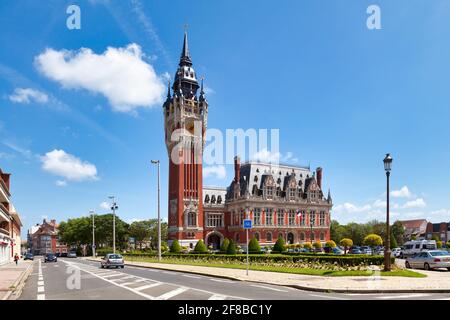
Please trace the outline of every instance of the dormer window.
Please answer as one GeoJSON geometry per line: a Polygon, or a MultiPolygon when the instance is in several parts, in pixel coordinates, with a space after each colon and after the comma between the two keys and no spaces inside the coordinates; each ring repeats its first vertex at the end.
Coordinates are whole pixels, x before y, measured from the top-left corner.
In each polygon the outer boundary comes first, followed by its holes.
{"type": "Polygon", "coordinates": [[[207,194],[205,197],[205,198],[204,202],[207,203],[209,203],[210,199],[209,195],[207,194]]]}
{"type": "Polygon", "coordinates": [[[217,198],[217,204],[221,204],[222,202],[222,198],[220,194],[217,198]]]}
{"type": "Polygon", "coordinates": [[[290,200],[294,200],[296,195],[296,191],[295,188],[289,188],[289,198],[290,200]]]}
{"type": "Polygon", "coordinates": [[[211,204],[215,204],[216,203],[216,199],[215,195],[212,195],[211,200],[211,204]]]}
{"type": "Polygon", "coordinates": [[[266,198],[268,199],[272,199],[273,197],[273,187],[271,186],[267,186],[266,189],[266,198]]]}

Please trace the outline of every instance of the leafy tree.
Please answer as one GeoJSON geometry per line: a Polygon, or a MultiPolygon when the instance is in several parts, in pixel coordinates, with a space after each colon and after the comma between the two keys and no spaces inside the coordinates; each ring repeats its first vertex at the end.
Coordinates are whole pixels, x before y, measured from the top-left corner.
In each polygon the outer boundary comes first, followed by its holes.
{"type": "Polygon", "coordinates": [[[273,249],[274,252],[281,252],[285,251],[285,242],[283,238],[284,237],[279,237],[276,242],[273,249]]]}
{"type": "Polygon", "coordinates": [[[208,251],[206,246],[202,239],[199,239],[194,249],[194,252],[197,253],[207,253],[208,251]]]}
{"type": "Polygon", "coordinates": [[[383,240],[382,239],[379,235],[375,234],[370,234],[366,236],[363,241],[364,245],[365,245],[369,246],[373,248],[377,246],[381,246],[383,244],[383,240]]]}
{"type": "Polygon", "coordinates": [[[259,253],[261,250],[258,240],[257,241],[256,237],[251,237],[253,238],[249,241],[248,246],[249,253],[259,253]]]}
{"type": "Polygon", "coordinates": [[[174,239],[172,242],[171,246],[170,247],[170,252],[173,253],[180,253],[181,251],[181,247],[177,239],[174,239]]]}
{"type": "Polygon", "coordinates": [[[231,241],[227,238],[225,238],[222,243],[222,245],[220,249],[222,252],[226,252],[230,242],[231,241]]]}
{"type": "Polygon", "coordinates": [[[341,240],[340,243],[341,246],[344,246],[344,254],[347,254],[347,251],[349,247],[353,246],[353,242],[352,239],[346,238],[345,238],[341,240]]]}
{"type": "Polygon", "coordinates": [[[235,255],[236,253],[236,245],[233,239],[232,238],[229,242],[229,245],[228,245],[226,253],[231,255],[235,255]]]}
{"type": "Polygon", "coordinates": [[[151,231],[150,224],[148,220],[146,221],[138,221],[131,223],[129,232],[131,237],[135,238],[136,242],[137,243],[138,243],[141,250],[142,250],[142,244],[144,241],[149,239],[151,231]]]}
{"type": "Polygon", "coordinates": [[[335,241],[331,240],[330,240],[326,242],[325,247],[330,248],[335,248],[336,246],[336,245],[335,241]]]}
{"type": "Polygon", "coordinates": [[[404,242],[404,235],[405,229],[400,221],[395,221],[391,228],[394,238],[396,239],[397,245],[402,245],[404,242]]]}
{"type": "Polygon", "coordinates": [[[390,246],[391,248],[395,248],[399,246],[398,245],[396,237],[395,237],[393,232],[391,232],[390,241],[390,246]]]}

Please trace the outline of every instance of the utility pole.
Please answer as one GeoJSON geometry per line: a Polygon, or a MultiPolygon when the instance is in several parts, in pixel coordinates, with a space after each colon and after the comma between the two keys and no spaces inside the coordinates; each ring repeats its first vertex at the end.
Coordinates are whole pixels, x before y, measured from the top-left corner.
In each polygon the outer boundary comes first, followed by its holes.
{"type": "Polygon", "coordinates": [[[95,251],[96,247],[95,244],[95,213],[94,211],[90,211],[90,212],[92,215],[92,254],[94,259],[96,256],[95,251]]]}
{"type": "Polygon", "coordinates": [[[108,198],[112,199],[112,204],[111,208],[113,212],[113,252],[115,255],[116,247],[116,236],[115,219],[115,210],[119,208],[118,207],[116,204],[115,200],[115,196],[111,196],[108,198]]]}
{"type": "Polygon", "coordinates": [[[158,261],[161,261],[161,228],[160,209],[160,161],[158,160],[151,160],[152,165],[153,164],[157,164],[158,168],[157,182],[158,198],[158,261]]]}

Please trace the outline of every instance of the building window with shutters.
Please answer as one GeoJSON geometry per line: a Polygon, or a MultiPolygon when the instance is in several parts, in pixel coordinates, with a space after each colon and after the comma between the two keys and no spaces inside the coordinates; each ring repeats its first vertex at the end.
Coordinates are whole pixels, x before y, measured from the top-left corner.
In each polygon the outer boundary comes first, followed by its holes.
{"type": "Polygon", "coordinates": [[[305,234],[306,233],[302,232],[300,234],[300,241],[305,241],[305,234]]]}

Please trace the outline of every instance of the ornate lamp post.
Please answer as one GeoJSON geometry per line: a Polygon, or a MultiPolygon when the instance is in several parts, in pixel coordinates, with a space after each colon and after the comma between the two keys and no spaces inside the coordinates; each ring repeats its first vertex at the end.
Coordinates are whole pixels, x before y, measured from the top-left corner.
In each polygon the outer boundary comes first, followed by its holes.
{"type": "Polygon", "coordinates": [[[387,190],[386,223],[386,237],[385,241],[384,264],[384,271],[391,271],[391,260],[390,239],[390,233],[389,210],[389,196],[390,190],[389,183],[391,167],[393,159],[392,158],[389,153],[388,153],[384,159],[383,161],[387,179],[387,190]]]}

